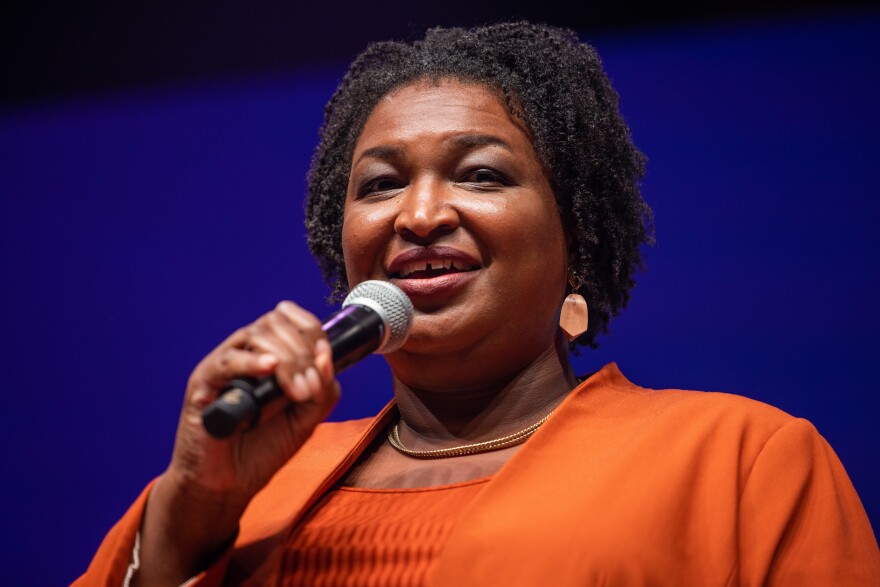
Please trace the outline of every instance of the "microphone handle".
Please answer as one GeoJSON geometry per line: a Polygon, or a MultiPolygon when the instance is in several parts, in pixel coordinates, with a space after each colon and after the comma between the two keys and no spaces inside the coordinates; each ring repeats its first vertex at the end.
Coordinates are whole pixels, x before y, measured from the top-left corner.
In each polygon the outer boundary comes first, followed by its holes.
{"type": "MultiPolygon", "coordinates": [[[[217,438],[226,438],[238,430],[252,428],[260,421],[262,408],[271,402],[283,397],[283,393],[274,375],[264,378],[238,377],[229,381],[215,401],[202,412],[203,425],[210,434],[217,438]]],[[[386,327],[380,314],[368,306],[353,303],[332,315],[321,325],[332,348],[334,371],[338,373],[355,363],[378,348],[384,339],[386,327]]]]}

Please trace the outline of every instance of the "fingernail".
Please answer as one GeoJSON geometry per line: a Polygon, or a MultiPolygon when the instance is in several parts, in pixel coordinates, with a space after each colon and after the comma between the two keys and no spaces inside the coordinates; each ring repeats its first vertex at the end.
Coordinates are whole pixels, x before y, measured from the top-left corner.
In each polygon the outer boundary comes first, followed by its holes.
{"type": "Polygon", "coordinates": [[[292,392],[294,401],[301,402],[308,401],[312,396],[307,380],[301,373],[297,373],[293,379],[293,387],[292,392]]]}
{"type": "Polygon", "coordinates": [[[321,365],[322,371],[322,378],[326,383],[332,380],[334,376],[334,369],[332,359],[324,361],[321,365]]]}
{"type": "Polygon", "coordinates": [[[261,354],[257,359],[258,365],[262,368],[269,368],[274,366],[278,363],[278,359],[275,355],[271,354],[261,354]]]}
{"type": "Polygon", "coordinates": [[[332,352],[332,348],[330,346],[328,341],[324,338],[320,338],[315,344],[315,353],[318,354],[329,352],[332,352]]]}
{"type": "Polygon", "coordinates": [[[316,368],[311,366],[306,369],[305,376],[306,380],[309,386],[310,392],[313,397],[320,391],[321,385],[321,379],[316,368]]]}

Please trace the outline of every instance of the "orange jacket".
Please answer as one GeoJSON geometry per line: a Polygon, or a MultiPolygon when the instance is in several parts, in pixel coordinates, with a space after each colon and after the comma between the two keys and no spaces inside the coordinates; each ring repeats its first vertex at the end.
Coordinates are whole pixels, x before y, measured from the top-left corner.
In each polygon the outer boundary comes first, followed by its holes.
{"type": "MultiPolygon", "coordinates": [[[[834,451],[810,424],[764,404],[729,394],[640,388],[629,382],[612,363],[581,384],[489,483],[461,518],[437,564],[430,584],[441,586],[534,585],[794,585],[801,586],[880,585],[880,551],[861,503],[834,451]]],[[[377,434],[384,432],[395,410],[390,405],[374,419],[322,424],[298,454],[256,496],[244,514],[235,545],[194,583],[200,586],[227,584],[263,585],[271,581],[281,548],[293,526],[326,489],[337,481],[377,434]]],[[[79,585],[121,585],[147,498],[148,487],[105,539],[79,585]]]]}

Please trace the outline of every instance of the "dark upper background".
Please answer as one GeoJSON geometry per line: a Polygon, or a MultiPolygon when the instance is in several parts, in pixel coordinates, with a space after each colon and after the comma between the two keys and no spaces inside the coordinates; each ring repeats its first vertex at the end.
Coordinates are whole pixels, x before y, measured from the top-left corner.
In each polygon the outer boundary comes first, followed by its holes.
{"type": "MultiPolygon", "coordinates": [[[[324,104],[348,62],[368,41],[418,37],[425,27],[523,17],[573,27],[595,43],[621,96],[621,108],[649,162],[643,191],[656,214],[658,245],[647,251],[648,271],[639,275],[632,302],[597,349],[574,359],[582,374],[614,359],[634,382],[649,386],[721,390],[743,394],[812,420],[839,454],[876,525],[880,509],[876,416],[880,403],[878,272],[877,198],[880,11],[863,3],[712,3],[666,6],[620,0],[573,10],[554,0],[506,3],[449,1],[440,3],[363,2],[348,8],[338,3],[153,2],[142,7],[102,1],[59,6],[22,2],[1,17],[0,180],[0,274],[4,279],[0,347],[4,425],[0,427],[0,501],[4,506],[4,532],[0,533],[4,584],[60,585],[82,572],[103,535],[147,481],[168,463],[182,387],[195,362],[228,333],[286,297],[321,315],[329,313],[317,270],[304,245],[301,202],[306,169],[324,104]]],[[[334,419],[367,416],[389,399],[388,374],[381,359],[372,359],[341,376],[345,393],[334,419]]]]}
{"type": "Polygon", "coordinates": [[[654,2],[634,0],[604,0],[597,2],[571,0],[454,0],[427,2],[384,0],[313,2],[251,2],[213,1],[173,2],[168,0],[140,3],[95,0],[88,2],[20,2],[5,8],[0,29],[2,99],[7,105],[81,93],[262,72],[281,71],[305,65],[351,60],[369,41],[417,38],[428,26],[470,26],[499,19],[523,18],[572,28],[589,36],[669,25],[693,25],[839,13],[869,8],[877,2],[849,0],[788,0],[688,2],[654,2]]]}

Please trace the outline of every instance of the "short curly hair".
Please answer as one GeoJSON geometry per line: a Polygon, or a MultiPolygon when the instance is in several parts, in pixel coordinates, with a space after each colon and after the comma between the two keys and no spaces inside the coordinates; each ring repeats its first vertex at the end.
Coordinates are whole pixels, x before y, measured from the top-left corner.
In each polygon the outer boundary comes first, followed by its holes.
{"type": "Polygon", "coordinates": [[[596,334],[608,332],[608,321],[628,304],[635,270],[641,267],[640,245],[653,242],[651,210],[640,195],[639,183],[644,174],[645,158],[632,142],[629,129],[618,110],[618,97],[603,70],[598,56],[591,46],[581,42],[574,31],[524,22],[509,22],[474,28],[435,28],[428,31],[423,40],[412,43],[384,42],[372,44],[354,61],[325,108],[325,116],[308,175],[306,214],[308,244],[332,290],[331,299],[340,299],[348,290],[342,244],[343,210],[354,147],[367,119],[381,98],[396,89],[419,80],[440,80],[447,78],[483,84],[502,93],[512,114],[523,120],[552,186],[563,223],[573,242],[570,255],[570,272],[584,280],[580,292],[589,301],[590,329],[575,342],[595,347],[596,334]]]}

